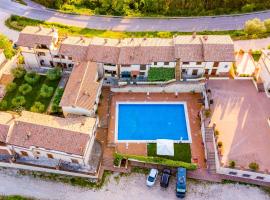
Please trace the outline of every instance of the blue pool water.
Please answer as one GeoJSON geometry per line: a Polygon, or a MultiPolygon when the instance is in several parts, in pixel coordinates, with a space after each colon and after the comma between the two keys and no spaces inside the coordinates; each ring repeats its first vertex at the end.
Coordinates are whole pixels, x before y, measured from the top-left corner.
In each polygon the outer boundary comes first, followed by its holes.
{"type": "Polygon", "coordinates": [[[187,127],[184,104],[134,104],[123,104],[119,103],[118,106],[118,140],[154,140],[159,139],[184,140],[182,141],[189,140],[189,136],[187,127]]]}

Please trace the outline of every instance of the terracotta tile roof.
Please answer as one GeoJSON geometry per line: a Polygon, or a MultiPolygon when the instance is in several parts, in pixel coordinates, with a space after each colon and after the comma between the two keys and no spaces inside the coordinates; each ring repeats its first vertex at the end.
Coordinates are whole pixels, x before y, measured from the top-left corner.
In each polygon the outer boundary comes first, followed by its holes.
{"type": "Polygon", "coordinates": [[[120,51],[120,49],[119,47],[99,45],[90,45],[88,49],[87,58],[87,60],[94,62],[106,63],[110,63],[117,64],[120,51]]]}
{"type": "Polygon", "coordinates": [[[5,144],[6,140],[10,126],[9,125],[1,124],[0,125],[0,142],[4,142],[5,144]]]}
{"type": "Polygon", "coordinates": [[[83,155],[90,138],[88,134],[62,129],[46,126],[16,120],[12,131],[7,140],[7,143],[13,145],[28,148],[32,146],[68,153],[70,154],[83,155]]]}
{"type": "Polygon", "coordinates": [[[92,137],[92,130],[94,127],[96,122],[95,118],[84,117],[70,118],[63,118],[47,115],[23,111],[20,116],[14,120],[14,124],[12,129],[8,135],[7,139],[7,143],[18,146],[29,148],[32,146],[73,154],[79,155],[83,155],[90,138],[92,137]]]}
{"type": "Polygon", "coordinates": [[[96,99],[98,90],[101,84],[96,81],[97,75],[97,71],[98,67],[96,63],[90,62],[81,62],[81,63],[75,66],[74,67],[72,72],[70,76],[64,92],[63,96],[61,100],[60,105],[64,107],[67,106],[75,106],[83,108],[88,110],[92,109],[95,104],[96,99]]]}
{"type": "Polygon", "coordinates": [[[18,115],[12,114],[5,112],[0,112],[0,142],[6,142],[6,140],[10,127],[11,126],[12,126],[14,119],[18,117],[18,115]]]}
{"type": "Polygon", "coordinates": [[[17,43],[18,46],[31,47],[31,48],[35,47],[35,45],[39,44],[43,44],[49,46],[52,42],[54,33],[52,28],[46,28],[35,26],[28,26],[23,29],[23,30],[19,35],[19,37],[17,43]]]}

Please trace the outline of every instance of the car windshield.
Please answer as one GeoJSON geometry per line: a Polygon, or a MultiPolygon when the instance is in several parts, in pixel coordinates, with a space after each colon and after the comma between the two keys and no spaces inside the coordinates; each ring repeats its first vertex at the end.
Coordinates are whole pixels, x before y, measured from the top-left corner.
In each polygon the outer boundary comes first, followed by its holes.
{"type": "Polygon", "coordinates": [[[153,182],[154,181],[154,177],[149,176],[148,179],[149,182],[153,182]]]}
{"type": "Polygon", "coordinates": [[[185,189],[177,189],[177,192],[181,193],[185,193],[185,189]]]}

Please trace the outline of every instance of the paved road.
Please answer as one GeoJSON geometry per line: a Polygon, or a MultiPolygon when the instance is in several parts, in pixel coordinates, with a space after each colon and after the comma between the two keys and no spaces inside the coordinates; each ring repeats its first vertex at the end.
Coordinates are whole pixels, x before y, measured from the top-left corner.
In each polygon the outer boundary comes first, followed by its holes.
{"type": "MultiPolygon", "coordinates": [[[[175,191],[175,180],[171,178],[169,187],[166,189],[162,189],[157,182],[153,188],[148,188],[145,184],[146,179],[144,175],[136,174],[127,177],[123,177],[119,179],[115,179],[111,177],[109,182],[100,190],[95,191],[95,190],[84,189],[55,182],[44,181],[25,176],[25,177],[16,175],[12,170],[8,169],[0,172],[0,178],[1,182],[0,187],[0,194],[11,195],[17,194],[24,196],[31,196],[37,199],[62,200],[102,200],[106,199],[129,200],[147,200],[151,199],[158,200],[170,199],[171,200],[176,200],[175,191]]],[[[196,182],[188,180],[188,192],[186,200],[242,200],[265,200],[270,199],[268,195],[258,188],[235,184],[212,184],[201,182],[196,182]]]]}
{"type": "Polygon", "coordinates": [[[97,29],[102,29],[118,31],[182,31],[187,32],[192,31],[215,30],[230,30],[241,29],[243,25],[246,20],[251,19],[257,17],[263,20],[269,18],[270,18],[270,11],[263,12],[244,15],[234,16],[205,17],[189,18],[163,19],[154,19],[150,18],[146,19],[138,18],[121,18],[109,17],[87,16],[73,15],[65,14],[46,9],[43,7],[32,3],[27,6],[22,5],[11,1],[12,0],[0,0],[0,11],[36,19],[44,20],[52,22],[56,22],[68,25],[72,25],[81,27],[85,27],[97,29]]]}

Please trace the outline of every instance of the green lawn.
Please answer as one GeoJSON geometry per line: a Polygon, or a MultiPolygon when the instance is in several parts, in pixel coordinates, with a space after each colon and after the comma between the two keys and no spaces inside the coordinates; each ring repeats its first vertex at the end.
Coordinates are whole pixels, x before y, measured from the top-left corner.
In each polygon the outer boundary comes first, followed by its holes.
{"type": "MultiPolygon", "coordinates": [[[[5,21],[6,26],[10,28],[15,30],[20,31],[27,26],[36,26],[41,25],[45,27],[53,27],[57,28],[60,36],[69,35],[89,37],[95,37],[118,38],[123,38],[136,37],[138,38],[145,37],[172,38],[175,35],[191,35],[193,32],[179,32],[159,31],[161,32],[156,31],[134,32],[123,32],[117,31],[101,30],[86,28],[82,28],[74,26],[68,26],[57,23],[52,23],[38,20],[34,20],[29,18],[13,15],[5,21]]],[[[249,35],[242,30],[230,30],[228,31],[207,31],[197,32],[198,35],[230,35],[233,39],[237,40],[241,39],[260,38],[268,37],[270,33],[264,33],[253,35],[249,35]]]]}
{"type": "MultiPolygon", "coordinates": [[[[24,109],[29,110],[36,100],[37,101],[38,101],[45,105],[45,112],[50,102],[51,98],[44,98],[39,95],[42,84],[45,84],[49,86],[54,88],[54,92],[57,87],[59,80],[53,81],[47,79],[46,77],[47,76],[41,75],[39,80],[37,84],[32,85],[32,91],[24,96],[26,100],[26,104],[24,105],[24,109]]],[[[19,86],[25,83],[27,83],[24,79],[24,77],[20,78],[18,78],[13,81],[14,82],[17,84],[17,88],[15,90],[11,92],[7,92],[3,100],[6,100],[8,104],[7,109],[8,110],[14,110],[14,107],[11,102],[13,98],[19,96],[23,96],[18,90],[19,86]]]]}
{"type": "Polygon", "coordinates": [[[148,72],[148,81],[167,81],[171,80],[175,78],[175,69],[173,68],[157,67],[151,67],[148,72]]]}
{"type": "Polygon", "coordinates": [[[35,200],[32,198],[24,197],[17,195],[3,196],[0,195],[0,200],[35,200]]]}
{"type": "Polygon", "coordinates": [[[151,143],[147,144],[147,150],[148,156],[156,157],[160,157],[177,161],[181,161],[189,163],[191,163],[191,154],[190,145],[186,143],[180,143],[182,144],[175,143],[174,146],[174,156],[165,156],[157,155],[156,152],[156,143],[151,143]]]}

